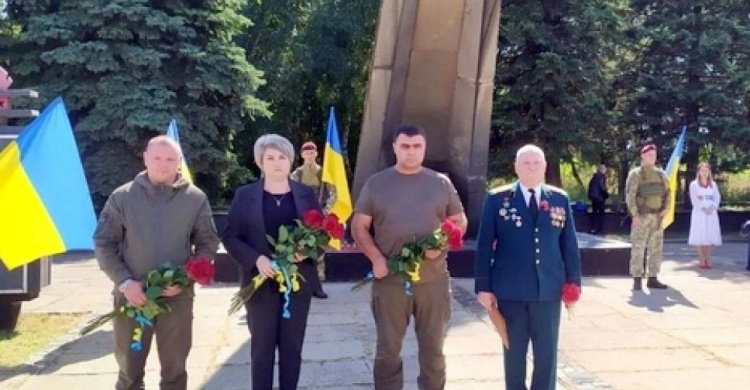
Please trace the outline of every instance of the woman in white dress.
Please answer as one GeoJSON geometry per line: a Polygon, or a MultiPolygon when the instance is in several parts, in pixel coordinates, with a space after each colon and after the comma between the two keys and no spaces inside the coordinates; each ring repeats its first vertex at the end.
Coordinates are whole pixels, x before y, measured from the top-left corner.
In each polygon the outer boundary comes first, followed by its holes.
{"type": "Polygon", "coordinates": [[[721,245],[722,241],[718,215],[718,208],[722,199],[717,185],[713,178],[709,163],[701,162],[698,167],[696,179],[690,183],[689,189],[692,206],[691,220],[688,245],[697,246],[699,261],[699,268],[704,269],[712,268],[711,258],[712,246],[721,245]]]}

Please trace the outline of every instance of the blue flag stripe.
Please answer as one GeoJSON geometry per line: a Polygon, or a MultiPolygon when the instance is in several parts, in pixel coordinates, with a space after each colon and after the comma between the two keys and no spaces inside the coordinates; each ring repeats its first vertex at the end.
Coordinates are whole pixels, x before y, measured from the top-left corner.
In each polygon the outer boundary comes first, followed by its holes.
{"type": "Polygon", "coordinates": [[[339,139],[334,109],[335,108],[331,107],[329,113],[329,120],[327,130],[327,138],[326,142],[332,150],[342,156],[342,150],[339,139]]]}
{"type": "Polygon", "coordinates": [[[89,189],[81,163],[80,156],[62,98],[58,97],[24,130],[17,140],[21,154],[21,163],[35,189],[46,208],[64,242],[67,249],[93,249],[93,234],[96,225],[96,221],[89,189]]]}

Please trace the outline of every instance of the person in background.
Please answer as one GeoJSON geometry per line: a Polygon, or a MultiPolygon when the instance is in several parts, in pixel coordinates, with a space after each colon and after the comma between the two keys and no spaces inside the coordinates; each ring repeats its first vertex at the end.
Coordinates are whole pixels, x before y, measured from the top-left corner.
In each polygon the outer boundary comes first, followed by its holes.
{"type": "Polygon", "coordinates": [[[602,163],[598,167],[597,171],[593,174],[588,186],[588,198],[590,199],[592,206],[592,215],[591,234],[602,234],[603,230],[605,214],[605,206],[606,200],[609,196],[606,183],[606,165],[602,163]]]}
{"type": "MultiPolygon", "coordinates": [[[[336,201],[336,194],[335,187],[322,181],[322,168],[317,162],[318,151],[315,143],[308,141],[303,144],[301,148],[301,155],[303,160],[303,164],[293,171],[290,177],[294,180],[302,183],[311,187],[315,193],[319,204],[323,205],[323,213],[328,214],[336,201]]],[[[325,252],[316,261],[318,276],[321,282],[326,279],[325,270],[325,252]]],[[[320,287],[313,292],[313,296],[317,298],[324,299],[329,298],[325,292],[320,283],[320,287]]]]}
{"type": "Polygon", "coordinates": [[[712,248],[722,244],[722,239],[718,213],[721,197],[719,189],[713,178],[710,166],[706,161],[698,164],[696,179],[690,183],[689,190],[692,207],[688,244],[697,247],[700,269],[708,269],[712,268],[711,256],[712,248]]]}
{"type": "Polygon", "coordinates": [[[654,144],[647,144],[641,148],[640,153],[641,161],[640,165],[629,172],[626,182],[626,201],[629,213],[632,218],[631,227],[631,241],[632,245],[630,265],[630,272],[634,279],[633,284],[633,291],[642,291],[642,279],[645,273],[648,277],[647,287],[651,289],[667,289],[668,286],[660,282],[657,277],[661,266],[663,246],[663,230],[661,222],[667,211],[669,195],[668,179],[665,172],[661,168],[656,167],[657,149],[654,144]]]}
{"type": "Polygon", "coordinates": [[[748,242],[747,261],[746,270],[750,271],[750,220],[746,220],[741,227],[740,232],[742,236],[747,238],[748,242]]]}

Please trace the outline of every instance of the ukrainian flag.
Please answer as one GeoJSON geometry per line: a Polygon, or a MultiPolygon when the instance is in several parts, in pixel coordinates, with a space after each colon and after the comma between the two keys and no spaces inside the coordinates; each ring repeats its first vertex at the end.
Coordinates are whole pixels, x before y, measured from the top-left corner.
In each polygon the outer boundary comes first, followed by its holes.
{"type": "Polygon", "coordinates": [[[93,236],[96,220],[90,194],[71,127],[63,101],[59,96],[15,139],[0,152],[0,258],[10,270],[31,262],[41,257],[52,255],[75,249],[93,249],[93,236]]]}
{"type": "Polygon", "coordinates": [[[166,135],[176,141],[180,149],[181,159],[182,159],[180,168],[181,176],[189,182],[192,183],[192,177],[187,165],[185,157],[181,147],[178,129],[177,124],[175,119],[172,119],[169,124],[168,129],[166,135]]]}
{"type": "Polygon", "coordinates": [[[678,173],[680,164],[680,160],[685,146],[685,142],[686,126],[683,126],[681,134],[667,164],[666,173],[668,179],[669,191],[669,195],[667,211],[661,222],[662,229],[665,229],[673,223],[675,214],[676,196],[678,177],[678,173]]]}
{"type": "MultiPolygon", "coordinates": [[[[330,212],[338,216],[341,222],[345,223],[349,218],[353,212],[353,208],[347,179],[342,150],[339,138],[334,109],[332,106],[329,113],[329,118],[323,165],[322,182],[331,184],[336,189],[336,200],[330,212]]],[[[338,240],[334,240],[330,244],[333,248],[340,249],[340,243],[338,240]]]]}

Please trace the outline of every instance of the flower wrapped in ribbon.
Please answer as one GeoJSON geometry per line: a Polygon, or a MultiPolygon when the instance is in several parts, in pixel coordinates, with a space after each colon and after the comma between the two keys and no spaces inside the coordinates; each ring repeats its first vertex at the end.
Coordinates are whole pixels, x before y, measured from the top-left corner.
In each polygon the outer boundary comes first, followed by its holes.
{"type": "MultiPolygon", "coordinates": [[[[449,220],[445,220],[440,227],[426,237],[404,245],[398,253],[388,259],[387,266],[390,275],[399,276],[404,280],[407,295],[411,295],[411,285],[420,280],[420,271],[422,263],[425,261],[427,250],[433,250],[444,251],[448,249],[455,250],[461,249],[463,245],[463,232],[455,223],[449,220]]],[[[350,289],[355,292],[374,280],[374,274],[371,272],[350,289]]]]}
{"type": "Polygon", "coordinates": [[[81,329],[80,335],[85,335],[89,333],[115,318],[118,315],[125,315],[138,323],[138,327],[134,329],[132,338],[131,349],[135,351],[140,351],[142,347],[142,337],[145,327],[153,325],[154,318],[163,313],[169,313],[171,309],[165,297],[160,296],[164,289],[171,286],[177,286],[184,289],[195,283],[202,285],[210,284],[215,274],[214,264],[208,257],[198,256],[188,260],[184,266],[176,266],[170,263],[166,263],[157,268],[150,271],[142,280],[143,287],[147,300],[145,305],[137,307],[127,303],[112,311],[93,319],[81,329]]]}
{"type": "Polygon", "coordinates": [[[569,319],[573,317],[574,313],[574,306],[580,298],[581,292],[581,288],[577,285],[571,282],[564,284],[562,291],[562,297],[561,299],[567,310],[569,319]]]}
{"type": "MultiPolygon", "coordinates": [[[[300,281],[305,281],[298,268],[297,263],[307,258],[316,259],[324,253],[331,239],[344,239],[344,228],[336,214],[323,215],[320,211],[312,209],[305,213],[302,220],[295,220],[296,226],[290,228],[283,225],[279,227],[279,234],[276,240],[269,236],[267,237],[274,251],[272,265],[277,272],[273,279],[278,284],[279,292],[284,295],[284,304],[281,316],[286,319],[292,318],[289,308],[292,293],[299,291],[300,287],[300,281]]],[[[228,313],[230,315],[237,312],[269,278],[260,274],[254,277],[250,283],[233,296],[228,313]]]]}

